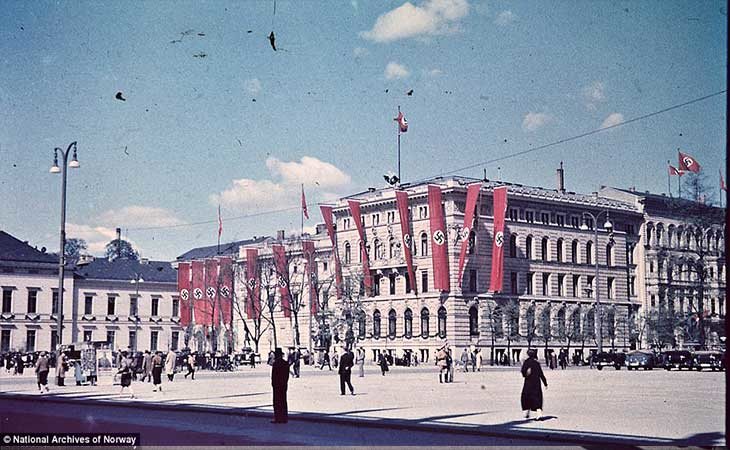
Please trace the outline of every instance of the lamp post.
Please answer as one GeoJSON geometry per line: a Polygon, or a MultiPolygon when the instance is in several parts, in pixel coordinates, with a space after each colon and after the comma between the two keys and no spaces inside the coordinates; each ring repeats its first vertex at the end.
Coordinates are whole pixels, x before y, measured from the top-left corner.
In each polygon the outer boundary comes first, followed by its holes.
{"type": "Polygon", "coordinates": [[[62,343],[63,325],[63,307],[65,256],[65,244],[66,240],[65,231],[66,199],[67,175],[67,168],[79,168],[80,166],[77,156],[77,142],[75,141],[68,145],[66,152],[57,147],[54,150],[54,161],[53,165],[50,169],[50,173],[62,173],[61,204],[61,218],[60,239],[59,262],[59,275],[57,319],[57,344],[59,347],[62,343]],[[60,152],[63,158],[63,162],[61,166],[58,165],[58,153],[60,152]],[[73,149],[73,157],[69,163],[68,159],[72,147],[73,149]]]}
{"type": "Polygon", "coordinates": [[[594,283],[596,312],[598,316],[598,320],[594,320],[595,324],[597,340],[597,347],[598,353],[601,353],[603,349],[602,328],[602,309],[600,300],[599,277],[598,248],[598,218],[603,214],[605,214],[606,221],[604,224],[604,228],[610,235],[612,234],[613,226],[609,219],[609,212],[606,210],[595,215],[589,212],[584,212],[583,215],[584,221],[580,228],[581,230],[585,231],[590,230],[586,222],[586,217],[590,217],[593,221],[594,234],[595,252],[594,262],[595,264],[595,272],[594,283]]]}
{"type": "Polygon", "coordinates": [[[138,333],[139,329],[139,323],[140,319],[139,314],[139,284],[144,283],[144,279],[142,278],[140,274],[135,272],[134,279],[130,280],[130,283],[135,285],[135,306],[134,310],[129,312],[134,314],[135,322],[135,338],[134,347],[133,351],[137,351],[138,347],[137,343],[139,339],[138,333]]]}

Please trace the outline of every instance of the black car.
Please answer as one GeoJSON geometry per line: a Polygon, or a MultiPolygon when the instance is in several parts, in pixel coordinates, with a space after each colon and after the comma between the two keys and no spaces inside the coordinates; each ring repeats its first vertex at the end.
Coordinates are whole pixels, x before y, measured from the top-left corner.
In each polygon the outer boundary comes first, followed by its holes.
{"type": "Polygon", "coordinates": [[[645,351],[637,350],[628,353],[626,359],[626,364],[627,370],[637,370],[641,369],[646,370],[651,370],[655,367],[656,361],[653,353],[649,351],[645,351]]]}
{"type": "Polygon", "coordinates": [[[691,351],[680,350],[675,351],[667,351],[662,354],[663,366],[666,371],[675,368],[679,370],[684,369],[692,370],[693,366],[693,359],[691,351]]]}
{"type": "Polygon", "coordinates": [[[602,370],[604,366],[605,367],[613,367],[618,371],[624,364],[626,355],[623,353],[616,353],[602,352],[594,355],[594,364],[598,370],[602,370]]]}
{"type": "Polygon", "coordinates": [[[694,352],[693,365],[698,372],[704,369],[709,369],[713,371],[720,370],[724,370],[724,356],[722,352],[716,351],[698,351],[694,352]]]}

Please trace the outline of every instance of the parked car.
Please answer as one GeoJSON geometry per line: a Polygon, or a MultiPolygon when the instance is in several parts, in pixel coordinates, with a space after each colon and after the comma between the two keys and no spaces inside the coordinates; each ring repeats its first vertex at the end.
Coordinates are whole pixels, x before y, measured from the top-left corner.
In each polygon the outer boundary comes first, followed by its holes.
{"type": "Polygon", "coordinates": [[[617,370],[620,370],[623,365],[624,365],[625,361],[626,354],[622,353],[616,353],[602,352],[594,355],[594,364],[598,370],[602,370],[604,366],[605,367],[613,367],[617,370]]]}
{"type": "Polygon", "coordinates": [[[681,350],[676,350],[674,351],[667,351],[662,354],[662,359],[664,370],[670,370],[674,368],[679,370],[684,369],[692,370],[693,366],[693,359],[691,351],[681,350]]]}
{"type": "Polygon", "coordinates": [[[698,371],[705,369],[709,369],[713,371],[720,370],[724,370],[724,356],[722,352],[716,351],[694,351],[693,366],[698,371]]]}
{"type": "Polygon", "coordinates": [[[626,361],[627,370],[639,370],[640,368],[644,370],[651,370],[656,366],[656,361],[653,353],[650,351],[635,350],[637,351],[632,351],[627,354],[626,361]]]}

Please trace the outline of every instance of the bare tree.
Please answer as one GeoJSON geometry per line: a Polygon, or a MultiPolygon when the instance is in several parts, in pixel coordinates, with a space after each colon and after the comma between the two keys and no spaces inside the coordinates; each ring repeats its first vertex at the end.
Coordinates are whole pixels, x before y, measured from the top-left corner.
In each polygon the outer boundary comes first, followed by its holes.
{"type": "Polygon", "coordinates": [[[544,356],[547,361],[548,353],[548,345],[553,336],[552,330],[551,317],[551,308],[550,304],[546,304],[542,309],[540,315],[540,319],[538,327],[538,332],[544,343],[544,356]]]}
{"type": "Polygon", "coordinates": [[[502,308],[503,313],[506,320],[505,324],[506,326],[505,335],[507,342],[507,352],[509,364],[512,365],[511,345],[514,340],[519,340],[520,336],[520,330],[519,323],[520,313],[519,304],[516,299],[511,299],[506,302],[502,308]]]}
{"type": "Polygon", "coordinates": [[[268,329],[269,323],[262,318],[261,299],[257,299],[244,297],[242,300],[238,294],[238,289],[234,288],[239,285],[247,286],[247,281],[243,268],[238,267],[234,270],[233,311],[239,318],[244,325],[245,339],[246,342],[253,342],[255,353],[259,353],[260,341],[262,337],[268,329]],[[251,309],[253,313],[251,317],[244,311],[248,311],[245,306],[247,302],[251,302],[251,309]]]}
{"type": "Polygon", "coordinates": [[[533,341],[536,336],[537,327],[535,313],[535,305],[533,304],[528,307],[525,315],[526,319],[526,327],[525,338],[528,344],[528,349],[530,349],[533,341]]]}

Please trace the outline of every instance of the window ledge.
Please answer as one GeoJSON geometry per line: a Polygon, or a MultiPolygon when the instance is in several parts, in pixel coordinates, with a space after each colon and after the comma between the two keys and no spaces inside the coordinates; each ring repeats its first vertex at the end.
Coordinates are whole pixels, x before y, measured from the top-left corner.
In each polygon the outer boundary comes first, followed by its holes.
{"type": "Polygon", "coordinates": [[[86,315],[86,314],[82,316],[82,320],[85,321],[94,321],[96,320],[95,316],[91,315],[86,315]]]}
{"type": "Polygon", "coordinates": [[[153,316],[149,318],[149,321],[152,322],[158,323],[162,321],[163,320],[162,317],[157,316],[153,316]]]}
{"type": "Polygon", "coordinates": [[[25,319],[35,321],[40,319],[40,314],[34,313],[28,313],[25,315],[25,319]]]}
{"type": "Polygon", "coordinates": [[[0,315],[0,320],[11,320],[15,318],[15,315],[11,313],[3,313],[1,314],[0,315]]]}
{"type": "Polygon", "coordinates": [[[114,322],[118,321],[118,317],[115,315],[107,315],[105,318],[106,321],[114,322]]]}

